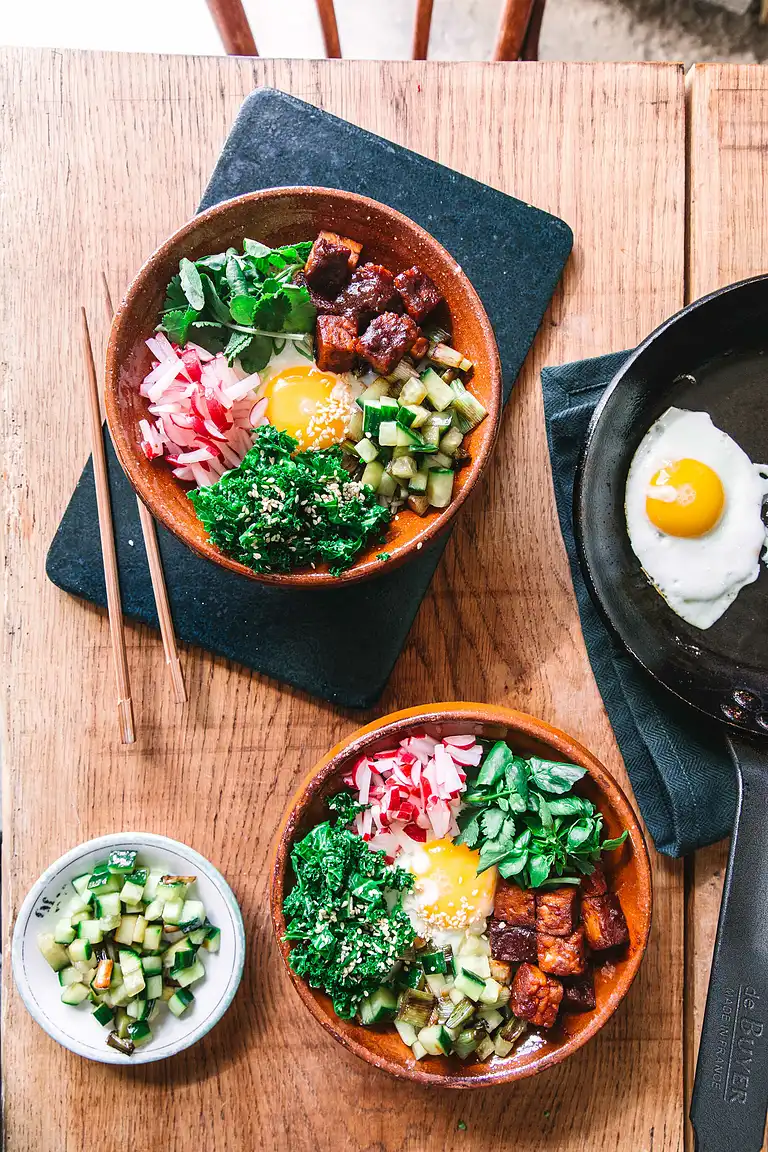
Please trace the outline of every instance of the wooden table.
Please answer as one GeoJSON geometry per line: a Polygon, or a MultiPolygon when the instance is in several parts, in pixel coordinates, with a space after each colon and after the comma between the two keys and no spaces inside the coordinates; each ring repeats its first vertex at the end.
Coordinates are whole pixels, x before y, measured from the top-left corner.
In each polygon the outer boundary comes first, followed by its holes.
{"type": "MultiPolygon", "coordinates": [[[[124,1072],[79,1060],[49,1040],[26,1013],[4,965],[3,1029],[8,1152],[80,1152],[105,1139],[119,1148],[304,1150],[376,1149],[382,1152],[497,1151],[681,1152],[684,1144],[684,865],[653,854],[656,914],[647,959],[625,1005],[596,1039],[563,1066],[514,1088],[463,1094],[406,1087],[345,1054],[303,1013],[279,965],[267,918],[266,881],[270,845],[287,797],[320,753],[363,720],[193,649],[183,655],[191,703],[183,709],[172,702],[158,636],[139,626],[127,631],[139,740],[130,750],[116,744],[113,677],[107,624],[102,614],[61,594],[44,577],[45,552],[89,449],[75,310],[86,303],[101,343],[107,337],[99,286],[103,268],[116,296],[145,255],[193,211],[242,97],[256,84],[271,84],[564,217],[576,232],[575,252],[509,405],[496,455],[478,497],[461,518],[384,697],[372,716],[412,703],[455,698],[508,702],[559,724],[587,743],[625,785],[626,773],[589,668],[554,509],[538,378],[542,365],[630,346],[684,302],[686,213],[685,94],[682,68],[674,65],[516,65],[254,61],[11,50],[1,56],[4,289],[0,317],[7,355],[2,432],[3,467],[4,916],[6,944],[23,894],[46,865],[78,841],[119,828],[144,827],[193,844],[224,871],[241,903],[250,945],[243,984],[229,1014],[201,1044],[172,1061],[124,1072]]],[[[707,135],[718,105],[714,73],[705,69],[693,79],[694,159],[722,156],[719,188],[702,181],[696,212],[703,238],[723,215],[708,197],[729,193],[735,119],[707,135]]],[[[689,892],[689,928],[690,1021],[702,1002],[705,953],[717,908],[697,865],[689,892]]],[[[695,292],[748,271],[721,259],[709,265],[692,241],[688,283],[695,292]]]]}

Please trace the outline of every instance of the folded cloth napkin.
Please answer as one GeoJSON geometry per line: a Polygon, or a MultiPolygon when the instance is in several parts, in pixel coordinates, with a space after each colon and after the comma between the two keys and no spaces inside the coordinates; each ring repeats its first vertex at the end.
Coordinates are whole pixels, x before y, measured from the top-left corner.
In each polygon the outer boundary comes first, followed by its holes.
{"type": "Polygon", "coordinates": [[[572,515],[574,476],[592,413],[603,391],[629,355],[623,352],[543,370],[542,377],[546,425],[559,519],[568,557],[589,659],[643,816],[658,851],[676,857],[729,835],[735,811],[735,785],[722,728],[660,687],[618,644],[603,624],[582,578],[575,545],[572,515]]]}

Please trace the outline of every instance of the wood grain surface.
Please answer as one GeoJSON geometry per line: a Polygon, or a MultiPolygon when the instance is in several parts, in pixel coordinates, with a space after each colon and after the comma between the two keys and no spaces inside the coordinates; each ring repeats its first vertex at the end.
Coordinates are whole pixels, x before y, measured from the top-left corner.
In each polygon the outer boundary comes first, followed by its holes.
{"type": "Polygon", "coordinates": [[[560,725],[585,743],[625,785],[626,775],[586,658],[551,492],[538,373],[542,365],[630,346],[683,302],[685,197],[683,77],[675,65],[478,64],[254,61],[11,50],[3,53],[0,182],[5,283],[0,312],[5,351],[2,424],[3,508],[4,933],[6,945],[22,897],[46,865],[77,842],[118,829],[144,828],[186,840],[223,870],[242,905],[249,943],[244,982],[227,1017],[199,1045],[171,1061],[126,1071],[81,1061],[53,1043],[26,1013],[4,964],[3,1057],[8,1152],[81,1152],[102,1142],[121,1148],[303,1150],[535,1152],[680,1152],[683,1140],[682,1071],[683,886],[681,865],[655,855],[655,924],[646,960],[629,998],[597,1039],[556,1070],[508,1089],[463,1094],[406,1087],[345,1054],[300,1009],[271,940],[265,896],[271,841],[288,796],[316,758],[363,720],[194,649],[182,653],[190,699],[185,708],[172,701],[159,635],[137,626],[127,630],[138,743],[122,749],[116,737],[109,633],[105,615],[59,592],[44,577],[45,552],[89,450],[77,344],[77,305],[89,306],[103,348],[102,268],[116,297],[146,254],[193,211],[242,98],[255,84],[269,83],[566,218],[577,236],[573,257],[510,403],[487,478],[459,522],[376,715],[413,703],[459,698],[508,703],[560,725]]]}
{"type": "MultiPolygon", "coordinates": [[[[765,190],[768,186],[768,76],[765,69],[755,66],[716,64],[695,66],[687,76],[689,132],[689,236],[687,266],[687,297],[692,301],[724,285],[768,271],[768,223],[765,206],[765,190]]],[[[689,1088],[694,1067],[705,1004],[728,848],[725,843],[698,852],[689,862],[687,880],[687,993],[690,1005],[686,1039],[689,1088]]]]}

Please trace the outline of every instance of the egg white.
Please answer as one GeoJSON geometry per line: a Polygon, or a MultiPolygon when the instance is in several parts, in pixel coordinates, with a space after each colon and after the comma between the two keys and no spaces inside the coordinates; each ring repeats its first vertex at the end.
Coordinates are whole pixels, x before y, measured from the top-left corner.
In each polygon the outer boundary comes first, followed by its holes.
{"type": "Polygon", "coordinates": [[[768,492],[768,468],[754,464],[733,439],[713,425],[708,413],[669,408],[648,430],[631,462],[625,490],[625,508],[627,528],[633,550],[652,583],[677,615],[698,629],[708,629],[733,603],[741,589],[759,577],[761,552],[766,544],[766,529],[761,516],[762,500],[768,492]],[[726,497],[723,514],[713,529],[701,537],[677,537],[663,533],[647,518],[646,501],[652,477],[665,465],[684,458],[695,459],[709,466],[719,476],[726,497]]]}

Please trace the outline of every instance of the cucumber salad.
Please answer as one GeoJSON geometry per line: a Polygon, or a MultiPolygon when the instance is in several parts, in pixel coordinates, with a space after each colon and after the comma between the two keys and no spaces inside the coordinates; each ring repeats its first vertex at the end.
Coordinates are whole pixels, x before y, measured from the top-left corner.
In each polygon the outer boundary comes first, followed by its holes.
{"type": "Polygon", "coordinates": [[[192,894],[196,876],[166,874],[162,869],[143,866],[135,849],[115,849],[89,872],[72,879],[73,894],[65,904],[53,931],[38,935],[38,948],[59,979],[62,1003],[73,1006],[88,1003],[97,1024],[110,1029],[105,1043],[127,1056],[152,1039],[152,1025],[160,1017],[163,1004],[175,1017],[181,1017],[195,1001],[192,986],[207,975],[201,953],[219,950],[220,930],[208,921],[203,903],[192,894]]]}

